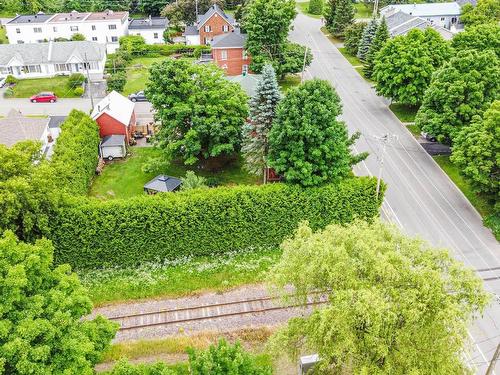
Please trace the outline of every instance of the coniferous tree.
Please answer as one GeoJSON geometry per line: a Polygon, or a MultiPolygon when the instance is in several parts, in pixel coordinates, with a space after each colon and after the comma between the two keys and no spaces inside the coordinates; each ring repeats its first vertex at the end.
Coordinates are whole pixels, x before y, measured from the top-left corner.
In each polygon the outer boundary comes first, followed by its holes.
{"type": "Polygon", "coordinates": [[[252,98],[250,104],[250,122],[244,128],[244,136],[242,150],[245,160],[245,168],[251,173],[258,175],[262,174],[267,164],[266,160],[268,151],[268,133],[271,128],[275,113],[276,107],[281,98],[281,96],[274,69],[271,64],[266,64],[263,69],[262,74],[262,78],[257,87],[256,93],[252,98]]]}
{"type": "Polygon", "coordinates": [[[337,6],[339,0],[328,0],[325,6],[324,16],[327,29],[331,30],[330,29],[333,23],[336,14],[337,6]]]}
{"type": "Polygon", "coordinates": [[[363,22],[356,22],[346,28],[345,33],[344,46],[349,54],[353,56],[357,56],[358,49],[363,33],[363,32],[367,25],[367,23],[363,22]]]}
{"type": "Polygon", "coordinates": [[[365,77],[369,78],[372,76],[374,65],[375,57],[382,48],[385,43],[390,37],[385,17],[383,17],[381,22],[378,26],[373,40],[365,57],[365,63],[364,70],[365,77]]]}
{"type": "Polygon", "coordinates": [[[309,13],[317,15],[321,15],[323,11],[323,9],[324,3],[323,5],[323,0],[311,0],[309,3],[308,11],[309,13]]]}
{"type": "Polygon", "coordinates": [[[370,22],[364,30],[363,35],[359,44],[357,56],[360,60],[364,61],[367,54],[369,50],[376,33],[378,26],[378,22],[374,17],[370,22]]]}
{"type": "Polygon", "coordinates": [[[354,20],[354,16],[355,12],[353,4],[351,0],[338,0],[332,24],[329,30],[335,35],[339,36],[343,36],[346,28],[353,24],[354,20]]]}

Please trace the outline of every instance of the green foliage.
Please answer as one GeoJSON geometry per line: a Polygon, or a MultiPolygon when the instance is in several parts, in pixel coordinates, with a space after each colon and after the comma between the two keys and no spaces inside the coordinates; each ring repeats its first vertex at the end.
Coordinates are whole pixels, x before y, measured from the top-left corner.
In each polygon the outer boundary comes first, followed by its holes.
{"type": "Polygon", "coordinates": [[[269,64],[263,67],[261,82],[259,81],[255,94],[252,98],[250,104],[250,121],[245,125],[244,130],[242,150],[245,161],[245,168],[251,173],[258,175],[262,175],[267,165],[268,143],[268,133],[271,128],[275,113],[276,108],[281,98],[281,94],[273,67],[269,64]]]}
{"type": "Polygon", "coordinates": [[[55,171],[56,175],[56,184],[60,191],[65,191],[72,194],[81,195],[86,195],[95,172],[98,160],[97,153],[100,140],[98,124],[82,111],[72,110],[61,126],[61,132],[54,147],[54,153],[51,160],[51,164],[55,171]]]}
{"type": "Polygon", "coordinates": [[[203,14],[214,4],[223,5],[223,1],[217,0],[179,0],[168,3],[161,12],[162,16],[166,16],[170,21],[170,25],[179,26],[183,24],[188,25],[194,24],[196,20],[196,9],[198,9],[198,14],[203,14]]]}
{"type": "Polygon", "coordinates": [[[366,28],[367,24],[366,22],[355,22],[345,29],[345,33],[344,46],[349,54],[353,56],[356,56],[358,52],[358,48],[363,34],[364,29],[366,28]]]}
{"type": "Polygon", "coordinates": [[[358,51],[356,56],[363,61],[368,53],[373,40],[375,38],[376,32],[378,28],[378,22],[376,19],[372,19],[366,27],[364,28],[362,36],[358,46],[358,51]]]}
{"type": "Polygon", "coordinates": [[[461,168],[461,172],[466,176],[470,178],[478,192],[490,195],[497,200],[500,198],[500,100],[496,100],[492,104],[489,109],[484,112],[483,118],[477,116],[473,117],[471,124],[463,127],[458,133],[454,140],[453,152],[451,157],[451,161],[461,168]]]}
{"type": "Polygon", "coordinates": [[[150,71],[150,78],[147,84],[146,94],[156,111],[156,118],[162,122],[155,137],[159,147],[165,150],[166,158],[179,157],[188,165],[194,164],[200,159],[228,156],[239,150],[241,139],[241,129],[248,115],[247,97],[239,85],[226,80],[223,71],[214,65],[194,64],[189,61],[181,60],[166,60],[159,64],[153,65],[150,71]]]}
{"type": "Polygon", "coordinates": [[[464,50],[459,52],[435,74],[424,98],[423,103],[417,114],[416,123],[425,131],[436,136],[440,142],[453,143],[455,136],[462,127],[468,125],[475,115],[481,115],[500,94],[500,63],[494,52],[490,50],[479,52],[475,50],[464,50]]]}
{"type": "Polygon", "coordinates": [[[124,51],[132,56],[141,55],[143,54],[144,50],[148,48],[145,41],[143,37],[139,35],[129,35],[120,37],[119,42],[119,50],[124,51]]]}
{"type": "Polygon", "coordinates": [[[127,79],[126,73],[123,71],[117,71],[109,76],[107,79],[107,86],[108,92],[115,91],[120,92],[124,89],[127,79]]]}
{"type": "Polygon", "coordinates": [[[497,0],[478,0],[477,4],[475,7],[470,4],[465,4],[462,8],[462,14],[460,18],[462,22],[466,25],[476,25],[490,23],[496,23],[500,22],[500,2],[497,0]]]}
{"type": "Polygon", "coordinates": [[[375,62],[375,58],[386,42],[390,37],[385,17],[383,17],[382,20],[378,26],[376,31],[375,36],[365,56],[365,63],[363,71],[366,78],[371,78],[375,62]]]}
{"type": "Polygon", "coordinates": [[[327,0],[326,4],[325,5],[324,14],[325,22],[327,29],[330,29],[332,25],[335,18],[337,8],[338,0],[327,0]]]}
{"type": "Polygon", "coordinates": [[[142,13],[154,16],[159,16],[162,10],[170,1],[168,0],[139,0],[138,3],[138,8],[142,13]]]}
{"type": "Polygon", "coordinates": [[[76,33],[72,35],[70,40],[73,41],[84,41],[86,40],[84,35],[80,33],[76,33]]]}
{"type": "Polygon", "coordinates": [[[475,49],[479,51],[483,51],[487,49],[492,49],[496,54],[499,59],[500,57],[500,25],[496,24],[479,24],[479,25],[467,27],[465,30],[455,35],[452,40],[452,47],[457,51],[469,49],[475,49]]]}
{"type": "Polygon", "coordinates": [[[2,318],[2,334],[0,338],[0,363],[4,374],[94,374],[93,368],[100,358],[102,353],[109,345],[117,330],[118,326],[101,317],[90,320],[80,319],[91,312],[92,304],[78,278],[66,264],[53,268],[53,247],[48,240],[39,240],[32,245],[19,242],[12,232],[6,232],[0,239],[0,286],[2,318]]]}
{"type": "Polygon", "coordinates": [[[269,165],[285,178],[287,182],[300,184],[304,186],[316,186],[345,178],[350,175],[352,165],[362,160],[367,155],[351,156],[350,147],[359,136],[358,132],[350,139],[344,122],[337,120],[342,111],[339,97],[331,85],[327,81],[313,79],[296,88],[291,88],[277,107],[275,120],[269,134],[269,154],[268,159],[269,165]]]}
{"type": "Polygon", "coordinates": [[[4,92],[3,96],[6,98],[10,98],[14,96],[14,91],[12,87],[7,87],[4,92]]]}
{"type": "Polygon", "coordinates": [[[295,43],[287,42],[284,46],[279,57],[276,58],[272,63],[276,73],[280,78],[280,80],[283,80],[287,74],[294,74],[302,72],[304,65],[304,55],[305,57],[305,67],[309,66],[313,57],[310,48],[306,51],[306,47],[295,43]]]}
{"type": "Polygon", "coordinates": [[[422,103],[425,93],[430,83],[432,75],[451,55],[451,49],[446,41],[432,28],[428,28],[423,32],[417,29],[411,30],[406,36],[399,36],[388,40],[376,56],[373,77],[376,82],[377,93],[400,103],[410,105],[417,105],[422,103]]]}
{"type": "Polygon", "coordinates": [[[68,87],[72,88],[76,88],[77,86],[81,86],[85,81],[86,80],[85,76],[81,73],[72,73],[68,78],[68,87]]]}
{"type": "Polygon", "coordinates": [[[332,222],[347,223],[355,218],[370,219],[378,215],[380,202],[375,199],[376,179],[364,178],[349,178],[334,185],[305,189],[299,186],[283,184],[270,184],[259,186],[222,187],[132,198],[125,200],[100,201],[86,198],[75,199],[68,202],[50,222],[53,232],[51,236],[55,244],[57,263],[71,263],[77,269],[110,266],[130,266],[149,261],[182,258],[189,255],[201,256],[253,248],[277,246],[283,239],[292,234],[300,220],[308,220],[314,228],[321,228],[332,222]]]}
{"type": "Polygon", "coordinates": [[[353,24],[355,11],[354,6],[352,0],[336,0],[335,15],[331,24],[328,29],[333,35],[339,36],[343,36],[346,28],[353,24]]]}
{"type": "Polygon", "coordinates": [[[256,364],[254,359],[245,351],[239,343],[232,345],[228,344],[224,339],[221,339],[217,346],[211,345],[208,350],[202,351],[189,350],[189,358],[191,375],[214,375],[218,374],[223,375],[229,374],[234,375],[272,375],[272,369],[267,366],[260,366],[256,364]]]}
{"type": "Polygon", "coordinates": [[[489,301],[489,295],[483,290],[482,280],[460,262],[455,260],[445,251],[432,248],[420,239],[408,238],[395,228],[377,221],[373,223],[355,222],[348,226],[332,225],[316,233],[304,222],[293,237],[282,244],[283,254],[280,262],[270,271],[270,280],[282,295],[289,294],[290,286],[296,290],[298,302],[303,303],[314,293],[321,291],[327,295],[327,303],[319,309],[314,310],[310,316],[293,318],[272,339],[274,352],[281,353],[285,351],[294,356],[301,352],[316,352],[321,359],[316,374],[391,374],[395,375],[418,374],[465,374],[469,368],[463,354],[469,343],[467,330],[475,317],[482,313],[489,301]]]}
{"type": "Polygon", "coordinates": [[[206,182],[206,178],[202,177],[203,176],[198,176],[192,171],[187,171],[185,177],[180,179],[182,180],[181,190],[188,190],[200,188],[205,188],[207,187],[206,182]]]}
{"type": "Polygon", "coordinates": [[[317,15],[321,15],[323,11],[323,0],[310,0],[309,5],[308,12],[311,14],[317,15]]]}
{"type": "Polygon", "coordinates": [[[83,87],[80,86],[75,88],[74,87],[73,91],[76,96],[82,96],[84,94],[84,90],[83,87]]]}
{"type": "Polygon", "coordinates": [[[5,83],[8,84],[14,84],[18,82],[19,80],[12,75],[8,75],[6,78],[5,83]]]}
{"type": "Polygon", "coordinates": [[[169,368],[165,363],[159,362],[152,364],[145,364],[133,365],[129,363],[126,359],[121,359],[113,368],[112,370],[106,373],[106,375],[175,375],[179,373],[169,368]]]}

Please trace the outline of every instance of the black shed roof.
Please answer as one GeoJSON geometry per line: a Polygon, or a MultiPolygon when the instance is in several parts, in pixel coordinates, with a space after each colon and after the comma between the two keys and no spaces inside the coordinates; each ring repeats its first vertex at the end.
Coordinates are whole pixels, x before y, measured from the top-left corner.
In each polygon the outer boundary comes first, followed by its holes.
{"type": "Polygon", "coordinates": [[[173,177],[165,175],[160,175],[155,177],[155,178],[144,185],[144,190],[147,191],[166,192],[170,192],[176,190],[183,183],[180,179],[173,177]]]}

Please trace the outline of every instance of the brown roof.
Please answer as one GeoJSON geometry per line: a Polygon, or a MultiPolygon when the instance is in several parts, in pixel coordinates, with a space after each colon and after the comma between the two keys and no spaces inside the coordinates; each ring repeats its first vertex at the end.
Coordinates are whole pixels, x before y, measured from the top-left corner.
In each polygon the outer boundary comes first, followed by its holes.
{"type": "Polygon", "coordinates": [[[128,12],[122,11],[105,11],[103,12],[91,13],[87,20],[102,20],[117,19],[121,19],[125,17],[128,17],[128,12]]]}
{"type": "Polygon", "coordinates": [[[20,141],[29,140],[39,141],[48,125],[49,119],[47,118],[37,118],[23,117],[21,113],[12,109],[6,118],[0,119],[0,144],[3,144],[9,147],[20,141]]]}
{"type": "Polygon", "coordinates": [[[86,19],[91,13],[87,12],[88,13],[82,13],[74,11],[67,13],[58,13],[53,16],[48,22],[51,23],[57,22],[76,21],[82,21],[86,19]]]}

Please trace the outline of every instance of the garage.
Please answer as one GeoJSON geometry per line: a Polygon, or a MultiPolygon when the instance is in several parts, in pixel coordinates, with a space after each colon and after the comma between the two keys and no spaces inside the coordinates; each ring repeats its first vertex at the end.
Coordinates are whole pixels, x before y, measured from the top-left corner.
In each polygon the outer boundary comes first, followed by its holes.
{"type": "Polygon", "coordinates": [[[126,150],[125,135],[109,135],[101,139],[99,148],[101,157],[108,160],[112,160],[115,158],[122,158],[126,156],[126,150]]]}

